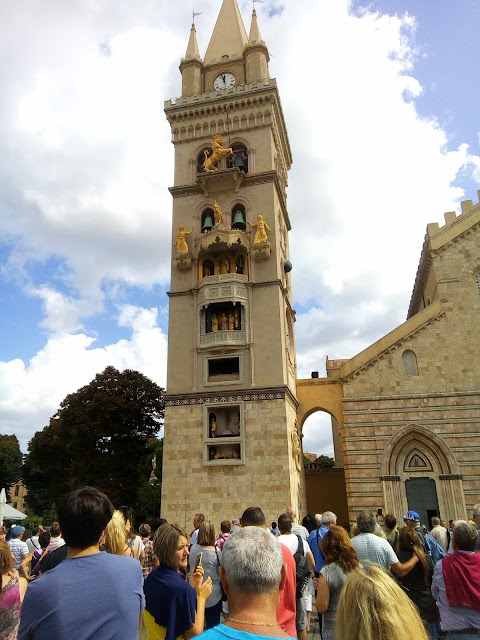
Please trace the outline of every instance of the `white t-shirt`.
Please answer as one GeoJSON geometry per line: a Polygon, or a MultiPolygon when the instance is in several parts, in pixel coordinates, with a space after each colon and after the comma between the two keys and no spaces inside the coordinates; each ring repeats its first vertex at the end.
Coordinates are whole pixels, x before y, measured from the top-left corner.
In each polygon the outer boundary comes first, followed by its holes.
{"type": "Polygon", "coordinates": [[[29,553],[27,544],[18,538],[12,538],[9,542],[11,552],[14,558],[14,568],[19,569],[22,561],[25,555],[29,553]]]}
{"type": "Polygon", "coordinates": [[[397,557],[391,546],[387,540],[371,533],[362,533],[352,538],[351,543],[357,553],[358,558],[360,562],[369,561],[380,566],[383,570],[388,570],[388,566],[399,562],[397,557]]]}
{"type": "Polygon", "coordinates": [[[134,539],[129,539],[128,542],[129,546],[130,546],[135,549],[135,556],[140,559],[140,555],[143,553],[145,546],[142,541],[141,537],[137,535],[134,539]]]}
{"type": "MultiPolygon", "coordinates": [[[[291,551],[292,555],[295,554],[298,548],[298,540],[297,535],[292,533],[290,534],[282,534],[276,539],[282,544],[283,544],[291,551]]],[[[309,544],[306,540],[302,540],[303,544],[304,555],[306,555],[310,550],[309,544]]]]}

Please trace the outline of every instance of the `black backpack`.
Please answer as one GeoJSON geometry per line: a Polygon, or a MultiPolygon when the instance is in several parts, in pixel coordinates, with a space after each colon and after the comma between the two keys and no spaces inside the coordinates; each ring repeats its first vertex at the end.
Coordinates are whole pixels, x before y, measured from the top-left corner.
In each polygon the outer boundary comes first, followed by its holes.
{"type": "Polygon", "coordinates": [[[298,599],[303,596],[308,585],[310,576],[310,572],[307,559],[304,553],[303,546],[303,540],[297,533],[298,545],[297,550],[293,556],[296,564],[296,598],[298,599]]]}

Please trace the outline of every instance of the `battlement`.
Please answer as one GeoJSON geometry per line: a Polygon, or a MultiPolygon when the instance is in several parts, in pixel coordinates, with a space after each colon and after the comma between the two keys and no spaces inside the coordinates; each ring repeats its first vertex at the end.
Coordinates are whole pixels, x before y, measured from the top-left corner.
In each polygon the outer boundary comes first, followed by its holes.
{"type": "Polygon", "coordinates": [[[438,235],[439,231],[443,233],[446,229],[459,222],[464,220],[474,209],[477,209],[480,204],[480,190],[478,190],[477,193],[479,200],[475,205],[472,200],[467,200],[461,201],[461,213],[457,215],[456,211],[445,212],[444,214],[445,224],[441,226],[437,223],[429,223],[427,226],[427,238],[432,238],[438,235]]]}
{"type": "Polygon", "coordinates": [[[241,97],[245,94],[273,88],[277,89],[277,83],[275,78],[261,80],[259,82],[248,84],[242,84],[231,88],[223,89],[216,91],[207,92],[202,94],[178,97],[165,101],[164,106],[166,111],[175,108],[180,108],[193,105],[200,103],[211,102],[222,99],[229,98],[241,97]]]}

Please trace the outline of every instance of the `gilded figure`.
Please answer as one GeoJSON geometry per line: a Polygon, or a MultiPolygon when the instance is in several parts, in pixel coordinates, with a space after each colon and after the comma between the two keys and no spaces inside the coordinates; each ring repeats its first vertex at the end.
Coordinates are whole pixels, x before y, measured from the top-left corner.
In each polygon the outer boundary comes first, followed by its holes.
{"type": "Polygon", "coordinates": [[[228,320],[226,315],[223,311],[220,315],[219,322],[219,327],[221,331],[223,331],[227,330],[228,322],[228,320]]]}
{"type": "Polygon", "coordinates": [[[215,200],[214,207],[214,214],[215,224],[221,224],[223,221],[223,214],[217,202],[215,200]]]}
{"type": "Polygon", "coordinates": [[[186,238],[186,236],[191,234],[193,231],[193,227],[189,232],[185,231],[184,227],[180,225],[179,228],[179,233],[177,234],[177,238],[175,243],[176,249],[178,254],[184,254],[189,253],[189,250],[186,238]]]}
{"type": "Polygon", "coordinates": [[[233,331],[234,329],[234,317],[233,312],[229,312],[228,317],[228,329],[229,331],[233,331]]]}
{"type": "Polygon", "coordinates": [[[267,230],[272,231],[260,213],[257,217],[257,222],[253,223],[247,222],[252,227],[256,227],[254,239],[254,244],[264,243],[268,241],[267,234],[267,230]]]}
{"type": "Polygon", "coordinates": [[[236,310],[233,311],[234,323],[234,327],[235,329],[239,329],[239,312],[236,310]]]}
{"type": "Polygon", "coordinates": [[[220,160],[229,156],[233,153],[232,148],[224,148],[222,136],[218,134],[214,134],[212,141],[212,153],[210,156],[207,149],[204,152],[205,159],[204,164],[204,169],[206,172],[210,172],[218,170],[216,165],[220,160]]]}
{"type": "Polygon", "coordinates": [[[216,313],[213,313],[211,319],[212,330],[213,332],[217,332],[219,328],[219,321],[218,317],[216,313]]]}
{"type": "Polygon", "coordinates": [[[227,258],[222,258],[221,262],[220,263],[220,274],[228,274],[230,271],[230,266],[229,262],[227,258]]]}

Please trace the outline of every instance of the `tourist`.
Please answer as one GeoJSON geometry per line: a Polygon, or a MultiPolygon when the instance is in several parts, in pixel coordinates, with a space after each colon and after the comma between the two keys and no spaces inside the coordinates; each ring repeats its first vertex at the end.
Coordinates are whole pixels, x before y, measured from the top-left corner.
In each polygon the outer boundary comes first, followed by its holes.
{"type": "Polygon", "coordinates": [[[281,591],[287,581],[286,568],[282,554],[285,547],[279,544],[265,527],[253,526],[245,526],[245,521],[250,516],[242,517],[242,529],[235,535],[230,537],[224,547],[220,573],[224,589],[228,596],[229,606],[229,614],[224,623],[206,632],[202,637],[206,640],[248,640],[253,636],[276,638],[288,638],[289,636],[278,623],[277,612],[281,591]]]}
{"type": "Polygon", "coordinates": [[[397,522],[396,518],[391,514],[386,514],[384,520],[384,529],[387,541],[389,542],[392,547],[392,549],[396,550],[398,538],[398,530],[396,526],[397,522]]]}
{"type": "MultiPolygon", "coordinates": [[[[287,547],[294,557],[298,550],[301,542],[300,553],[306,557],[311,574],[313,574],[314,568],[314,558],[307,541],[301,538],[298,534],[294,534],[292,530],[293,529],[291,516],[285,513],[279,516],[278,524],[281,535],[277,538],[279,542],[287,547]]],[[[308,631],[309,622],[307,614],[308,584],[309,580],[307,579],[303,593],[299,594],[299,586],[297,582],[296,599],[296,624],[297,636],[299,640],[306,640],[308,631]]]]}
{"type": "Polygon", "coordinates": [[[147,524],[140,524],[139,531],[144,547],[142,567],[144,581],[151,571],[158,566],[158,559],[153,550],[153,542],[150,538],[151,534],[151,527],[147,524]]]}
{"type": "Polygon", "coordinates": [[[51,536],[50,541],[48,547],[48,551],[49,553],[55,550],[64,545],[65,545],[65,541],[62,536],[61,528],[58,522],[53,522],[50,528],[50,532],[51,536]]]}
{"type": "Polygon", "coordinates": [[[25,541],[27,545],[29,552],[33,554],[36,551],[41,549],[39,542],[39,527],[37,526],[32,529],[31,534],[25,541]]]}
{"type": "Polygon", "coordinates": [[[417,556],[413,556],[408,562],[404,564],[400,563],[393,549],[386,539],[374,535],[376,524],[376,519],[373,513],[367,511],[363,511],[358,514],[356,521],[358,534],[350,540],[353,546],[361,563],[368,561],[378,565],[387,572],[389,568],[394,570],[396,574],[402,576],[408,573],[419,560],[417,556]]]}
{"type": "Polygon", "coordinates": [[[321,538],[324,536],[330,527],[336,525],[337,517],[332,511],[326,511],[321,515],[319,527],[310,533],[307,541],[315,559],[315,576],[318,577],[324,564],[324,557],[320,549],[321,538]]]}
{"type": "Polygon", "coordinates": [[[39,575],[40,571],[41,562],[48,553],[47,549],[50,539],[50,533],[46,531],[41,531],[38,536],[40,549],[35,551],[32,555],[31,565],[31,569],[30,576],[36,577],[39,575]]]}
{"type": "Polygon", "coordinates": [[[191,575],[189,584],[178,570],[187,570],[189,552],[187,534],[175,524],[166,523],[157,529],[153,542],[154,551],[159,561],[159,567],[152,571],[146,579],[144,587],[146,602],[144,616],[144,622],[147,633],[147,640],[155,640],[159,638],[166,640],[175,640],[182,635],[187,640],[203,632],[205,619],[205,603],[212,590],[212,581],[210,577],[203,581],[204,569],[200,564],[191,575]]]}
{"type": "Polygon", "coordinates": [[[10,547],[14,560],[14,569],[19,570],[23,560],[27,559],[29,555],[28,547],[26,543],[21,540],[21,536],[25,530],[24,526],[16,525],[11,528],[11,538],[9,542],[10,547]]]}
{"type": "Polygon", "coordinates": [[[133,524],[128,520],[126,524],[127,539],[127,543],[129,547],[133,552],[132,556],[136,558],[142,563],[144,559],[144,546],[142,541],[141,536],[137,535],[134,529],[133,524]]]}
{"type": "Polygon", "coordinates": [[[20,621],[21,604],[29,582],[25,578],[19,577],[18,572],[14,570],[14,561],[9,544],[6,540],[0,538],[0,573],[1,577],[0,594],[0,638],[3,640],[15,640],[17,637],[17,633],[20,621]]]}
{"type": "Polygon", "coordinates": [[[205,604],[205,612],[206,628],[209,629],[219,624],[222,610],[222,588],[219,573],[219,568],[221,563],[222,551],[215,547],[216,535],[213,523],[209,521],[204,521],[199,527],[197,544],[195,544],[190,548],[189,563],[190,572],[193,573],[196,564],[197,554],[201,553],[201,564],[204,570],[205,577],[209,576],[212,581],[212,591],[205,604]]]}
{"type": "Polygon", "coordinates": [[[231,527],[231,523],[228,519],[221,522],[221,532],[218,537],[216,541],[216,548],[217,546],[221,551],[226,541],[230,535],[231,527]]]}
{"type": "Polygon", "coordinates": [[[287,507],[285,513],[290,516],[292,523],[292,533],[296,535],[300,535],[301,538],[307,541],[308,540],[309,532],[305,526],[296,523],[296,515],[291,507],[287,507]]]}
{"type": "Polygon", "coordinates": [[[441,520],[437,517],[432,517],[431,521],[432,527],[430,534],[441,546],[444,551],[447,552],[449,542],[447,533],[447,529],[441,525],[441,520]]]}
{"type": "Polygon", "coordinates": [[[438,608],[431,594],[431,585],[434,565],[430,557],[425,554],[418,534],[410,528],[402,527],[399,532],[397,555],[401,563],[405,563],[415,555],[419,561],[407,574],[398,577],[399,582],[408,596],[416,606],[432,638],[438,638],[438,623],[439,617],[438,608]]]}
{"type": "MultiPolygon", "coordinates": [[[[311,515],[312,514],[307,514],[302,520],[302,524],[307,530],[309,534],[314,530],[318,527],[317,526],[315,516],[311,515]]],[[[308,541],[308,536],[307,539],[308,541]]]]}
{"type": "Polygon", "coordinates": [[[403,517],[405,525],[411,529],[416,531],[420,539],[423,548],[425,552],[429,552],[428,551],[426,540],[426,532],[422,526],[420,522],[420,517],[418,513],[414,511],[408,511],[407,515],[403,517]]]}
{"type": "MultiPolygon", "coordinates": [[[[280,591],[280,595],[277,614],[277,621],[284,631],[291,637],[296,637],[296,565],[292,554],[288,548],[284,545],[280,545],[274,536],[275,543],[279,545],[287,571],[285,583],[280,591]]],[[[243,513],[241,519],[241,524],[242,530],[246,527],[255,527],[267,529],[266,524],[265,517],[262,510],[258,507],[249,507],[243,513]]]]}
{"type": "Polygon", "coordinates": [[[99,544],[101,536],[113,514],[114,508],[107,496],[95,488],[85,487],[69,494],[61,500],[58,509],[59,522],[68,550],[68,557],[53,570],[30,583],[23,604],[18,640],[64,640],[69,637],[79,640],[97,640],[101,638],[120,638],[124,640],[137,640],[139,622],[144,605],[142,572],[140,564],[132,559],[100,551],[99,544]]]}
{"type": "Polygon", "coordinates": [[[478,532],[474,527],[465,521],[457,520],[453,529],[452,536],[453,553],[439,561],[435,567],[432,585],[432,594],[438,604],[440,614],[442,631],[451,640],[468,640],[478,638],[478,632],[480,628],[480,554],[475,552],[478,541],[478,532]]]}
{"type": "Polygon", "coordinates": [[[128,543],[125,518],[121,510],[115,510],[112,517],[108,523],[102,536],[101,543],[105,550],[115,555],[120,555],[135,558],[135,551],[128,543]]]}
{"type": "Polygon", "coordinates": [[[478,551],[480,551],[480,503],[478,503],[474,505],[473,514],[473,519],[475,523],[475,526],[478,531],[478,541],[476,549],[478,551]]]}
{"type": "Polygon", "coordinates": [[[367,565],[362,568],[353,569],[348,575],[337,606],[337,613],[335,637],[341,640],[428,640],[426,630],[414,605],[402,590],[388,574],[376,565],[367,565]]]}
{"type": "Polygon", "coordinates": [[[321,634],[322,640],[335,640],[335,631],[336,613],[339,597],[348,573],[359,566],[357,555],[351,543],[347,532],[341,527],[335,525],[330,527],[323,537],[321,543],[321,550],[325,558],[325,564],[321,570],[319,578],[314,580],[317,593],[315,603],[317,611],[322,614],[322,621],[321,634]]]}
{"type": "Polygon", "coordinates": [[[194,544],[196,544],[198,535],[198,530],[200,526],[205,520],[205,515],[201,513],[196,513],[198,514],[195,514],[193,522],[194,530],[190,535],[190,547],[194,544]]]}
{"type": "Polygon", "coordinates": [[[274,536],[279,537],[280,535],[280,531],[278,528],[277,522],[273,521],[272,520],[270,531],[274,536]]]}

